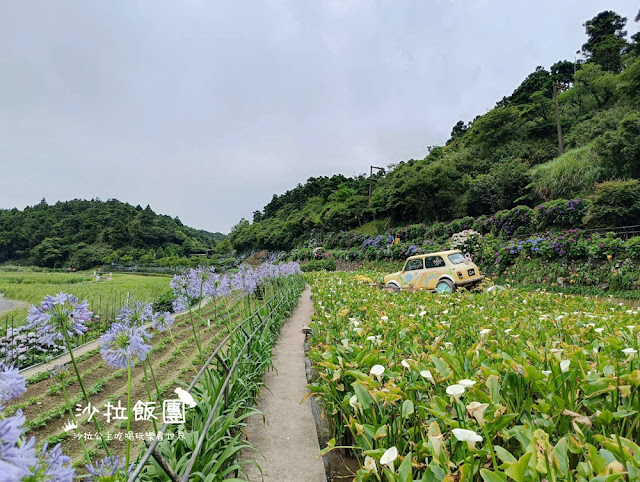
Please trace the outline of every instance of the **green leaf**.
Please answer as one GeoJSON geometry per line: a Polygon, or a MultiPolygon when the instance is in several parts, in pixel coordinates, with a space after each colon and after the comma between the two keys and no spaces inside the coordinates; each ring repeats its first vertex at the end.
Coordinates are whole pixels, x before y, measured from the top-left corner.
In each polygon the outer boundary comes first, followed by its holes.
{"type": "Polygon", "coordinates": [[[437,465],[432,464],[427,467],[420,482],[441,482],[445,477],[445,471],[441,467],[437,465]]]}
{"type": "Polygon", "coordinates": [[[564,437],[558,441],[552,452],[552,456],[554,465],[559,473],[562,477],[566,477],[569,467],[569,461],[567,453],[568,449],[568,440],[564,437]]]}
{"type": "Polygon", "coordinates": [[[508,467],[505,473],[512,478],[517,482],[523,482],[525,474],[527,470],[529,461],[533,454],[534,453],[530,452],[523,455],[519,460],[508,467]]]}
{"type": "Polygon", "coordinates": [[[507,463],[513,463],[517,462],[517,459],[508,451],[502,447],[497,445],[494,445],[494,449],[496,453],[502,462],[507,463]]]}
{"type": "Polygon", "coordinates": [[[403,418],[407,418],[414,413],[414,405],[412,401],[410,400],[405,400],[402,405],[402,410],[401,410],[403,418]]]}
{"type": "Polygon", "coordinates": [[[369,410],[373,400],[371,396],[364,386],[357,382],[355,382],[352,384],[359,403],[361,403],[364,410],[369,410]]]}
{"type": "Polygon", "coordinates": [[[486,384],[489,390],[491,402],[495,404],[499,403],[500,399],[500,383],[498,375],[490,375],[487,379],[486,384]]]}
{"type": "Polygon", "coordinates": [[[400,465],[398,469],[398,478],[399,482],[413,482],[412,473],[412,455],[410,451],[400,465]]]}
{"type": "Polygon", "coordinates": [[[507,476],[502,473],[497,473],[492,471],[488,469],[481,469],[480,474],[485,482],[507,482],[507,476]]]}
{"type": "Polygon", "coordinates": [[[451,373],[444,360],[438,357],[432,356],[430,358],[434,364],[436,370],[444,379],[449,378],[449,377],[451,373]]]}

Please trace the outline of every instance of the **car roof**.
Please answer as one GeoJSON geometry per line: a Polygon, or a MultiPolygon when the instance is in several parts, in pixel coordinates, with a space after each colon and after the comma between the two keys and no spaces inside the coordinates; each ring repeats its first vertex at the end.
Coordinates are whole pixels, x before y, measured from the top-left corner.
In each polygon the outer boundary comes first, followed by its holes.
{"type": "Polygon", "coordinates": [[[459,250],[444,250],[446,251],[442,251],[412,256],[407,258],[407,260],[424,258],[426,257],[439,255],[446,256],[451,254],[460,253],[462,252],[459,250]]]}

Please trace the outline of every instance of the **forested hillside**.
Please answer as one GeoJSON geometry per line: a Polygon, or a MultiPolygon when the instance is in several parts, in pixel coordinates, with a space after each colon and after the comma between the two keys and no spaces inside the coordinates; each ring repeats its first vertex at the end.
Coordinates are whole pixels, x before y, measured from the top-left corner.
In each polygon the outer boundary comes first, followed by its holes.
{"type": "Polygon", "coordinates": [[[44,199],[41,203],[23,210],[0,210],[0,263],[8,261],[47,267],[57,267],[70,266],[78,268],[86,268],[105,263],[127,263],[135,260],[143,264],[152,264],[156,260],[181,257],[215,247],[218,242],[225,238],[223,234],[197,230],[183,225],[179,219],[157,214],[149,207],[134,206],[115,200],[75,200],[48,205],[44,199]]]}
{"type": "MultiPolygon", "coordinates": [[[[425,158],[400,163],[374,175],[373,192],[369,203],[369,178],[365,175],[349,178],[341,175],[313,178],[280,196],[275,195],[263,210],[255,212],[252,222],[243,219],[232,230],[230,239],[236,250],[269,249],[290,249],[322,233],[352,229],[373,220],[385,220],[388,226],[447,221],[460,217],[490,214],[519,205],[530,206],[555,199],[593,196],[605,180],[608,193],[616,193],[616,182],[640,177],[640,33],[628,38],[625,28],[628,19],[606,10],[585,23],[586,42],[581,47],[582,58],[576,62],[560,59],[549,67],[539,66],[509,95],[500,100],[492,110],[468,122],[460,121],[454,127],[445,145],[432,147],[425,158]],[[561,125],[564,153],[560,152],[557,119],[561,125]],[[553,91],[557,92],[557,113],[553,91]]],[[[625,220],[640,218],[640,197],[635,209],[625,220]]],[[[628,194],[631,185],[623,183],[621,189],[628,194]]]]}

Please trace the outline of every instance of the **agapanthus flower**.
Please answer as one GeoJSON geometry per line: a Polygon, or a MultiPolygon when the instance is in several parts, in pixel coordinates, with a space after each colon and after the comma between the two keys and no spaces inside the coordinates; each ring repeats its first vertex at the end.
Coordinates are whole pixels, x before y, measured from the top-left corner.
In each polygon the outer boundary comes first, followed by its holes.
{"type": "Polygon", "coordinates": [[[0,409],[3,403],[20,396],[26,391],[26,385],[24,377],[20,374],[18,370],[12,366],[7,366],[0,362],[0,409]]]}
{"type": "Polygon", "coordinates": [[[126,306],[122,308],[116,319],[124,324],[141,326],[151,321],[153,314],[152,305],[149,303],[145,303],[137,301],[131,306],[126,306]]]}
{"type": "Polygon", "coordinates": [[[145,340],[151,337],[142,327],[136,326],[131,326],[121,323],[114,323],[108,331],[100,338],[101,354],[106,363],[115,368],[122,369],[130,366],[135,366],[138,361],[144,361],[152,346],[145,343],[145,340]]]}
{"type": "Polygon", "coordinates": [[[47,295],[42,303],[38,306],[32,306],[27,317],[27,325],[28,329],[37,328],[38,334],[43,342],[52,345],[58,340],[65,340],[65,333],[69,337],[76,335],[81,335],[87,331],[85,324],[92,318],[93,313],[88,310],[88,301],[80,303],[78,299],[72,295],[61,292],[54,297],[47,295]]]}
{"type": "Polygon", "coordinates": [[[180,313],[188,310],[189,306],[189,303],[187,298],[183,295],[177,295],[173,301],[172,306],[174,313],[180,313]]]}
{"type": "Polygon", "coordinates": [[[25,441],[22,436],[26,419],[21,410],[19,410],[12,416],[0,421],[0,468],[3,480],[18,481],[27,476],[31,475],[31,469],[38,461],[35,451],[35,438],[32,437],[29,441],[25,441]]]}
{"type": "Polygon", "coordinates": [[[90,482],[98,482],[101,478],[112,477],[118,475],[128,475],[134,468],[135,464],[131,463],[125,471],[125,460],[121,460],[120,456],[111,456],[102,459],[96,464],[88,465],[84,465],[91,476],[87,480],[90,482]]]}
{"type": "Polygon", "coordinates": [[[153,319],[152,324],[153,328],[161,332],[163,332],[170,328],[174,323],[175,321],[169,312],[158,312],[153,314],[153,319]]]}
{"type": "Polygon", "coordinates": [[[72,466],[72,460],[70,457],[63,455],[60,444],[58,444],[51,449],[47,448],[49,444],[45,443],[41,450],[38,461],[33,470],[36,480],[45,480],[48,482],[68,482],[72,481],[75,475],[75,470],[72,466]]]}

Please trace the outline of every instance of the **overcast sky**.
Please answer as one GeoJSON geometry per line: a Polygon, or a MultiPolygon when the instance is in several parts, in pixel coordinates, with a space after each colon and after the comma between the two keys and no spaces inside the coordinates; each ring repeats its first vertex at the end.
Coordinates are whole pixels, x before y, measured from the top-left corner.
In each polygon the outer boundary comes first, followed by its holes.
{"type": "Polygon", "coordinates": [[[272,197],[313,176],[364,173],[371,164],[383,166],[406,159],[424,157],[428,146],[445,143],[456,121],[469,120],[493,107],[498,100],[511,93],[538,64],[547,67],[559,59],[572,59],[586,38],[582,24],[603,9],[612,9],[627,17],[629,34],[637,31],[635,2],[587,0],[351,1],[274,0],[262,1],[228,0],[123,1],[0,0],[0,208],[33,206],[44,196],[49,203],[76,198],[115,198],[133,204],[150,205],[157,212],[179,217],[186,225],[225,233],[240,219],[263,207],[272,197]]]}

